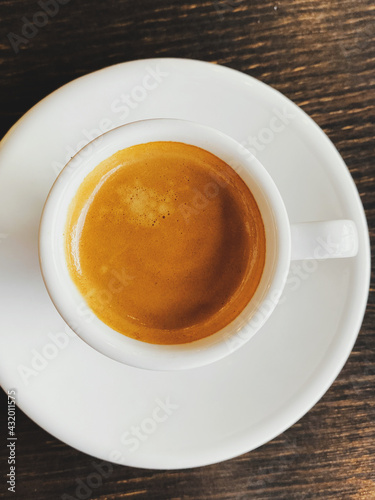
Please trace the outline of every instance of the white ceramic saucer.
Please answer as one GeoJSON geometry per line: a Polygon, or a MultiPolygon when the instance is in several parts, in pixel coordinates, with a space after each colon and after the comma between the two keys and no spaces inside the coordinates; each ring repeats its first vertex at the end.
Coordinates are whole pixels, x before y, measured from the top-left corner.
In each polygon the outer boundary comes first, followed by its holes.
{"type": "Polygon", "coordinates": [[[354,344],[365,311],[370,273],[368,232],[360,199],[347,169],[335,148],[315,123],[300,109],[276,91],[250,77],[229,69],[197,61],[173,59],[152,59],[116,65],[75,80],[47,97],[27,113],[3,139],[0,149],[0,328],[1,335],[0,378],[3,389],[16,388],[19,407],[48,432],[77,449],[102,459],[136,467],[171,469],[199,466],[225,460],[258,447],[291,426],[319,400],[341,370],[354,344]],[[177,373],[141,371],[105,358],[69,332],[49,299],[40,274],[37,247],[39,219],[45,198],[59,170],[71,156],[95,135],[126,122],[153,117],[175,117],[203,123],[215,127],[251,147],[274,179],[283,197],[292,223],[296,222],[342,218],[355,220],[359,234],[359,253],[357,258],[293,263],[284,297],[265,327],[245,346],[225,359],[206,367],[177,373]]]}

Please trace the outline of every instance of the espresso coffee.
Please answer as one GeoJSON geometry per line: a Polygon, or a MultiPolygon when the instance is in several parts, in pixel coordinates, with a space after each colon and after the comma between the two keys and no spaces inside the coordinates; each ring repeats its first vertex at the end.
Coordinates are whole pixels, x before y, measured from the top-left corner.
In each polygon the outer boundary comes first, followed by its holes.
{"type": "Polygon", "coordinates": [[[84,179],[70,205],[66,224],[65,251],[70,276],[91,310],[107,325],[128,337],[154,344],[180,344],[195,341],[216,333],[234,320],[251,300],[259,284],[264,267],[266,250],[265,232],[261,214],[252,193],[238,174],[225,162],[201,148],[177,142],[151,142],[121,150],[101,163],[84,179]]]}

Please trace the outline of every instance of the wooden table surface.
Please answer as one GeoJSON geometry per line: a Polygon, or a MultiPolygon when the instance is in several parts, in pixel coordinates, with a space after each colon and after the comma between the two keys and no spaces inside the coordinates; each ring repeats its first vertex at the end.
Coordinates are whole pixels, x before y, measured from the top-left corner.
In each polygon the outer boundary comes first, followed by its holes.
{"type": "MultiPolygon", "coordinates": [[[[35,30],[23,27],[41,8],[40,3],[21,0],[2,0],[0,4],[1,33],[0,42],[0,137],[29,109],[48,94],[74,78],[115,63],[149,57],[185,57],[215,62],[247,73],[276,88],[303,108],[325,131],[341,153],[353,176],[366,211],[372,236],[375,225],[374,165],[375,161],[374,132],[375,112],[375,1],[369,0],[202,0],[197,3],[144,0],[108,0],[104,1],[74,0],[49,0],[51,14],[46,25],[35,30]]],[[[5,481],[6,398],[1,390],[2,481],[0,488],[0,498],[45,499],[83,498],[108,499],[202,499],[375,499],[375,368],[374,297],[372,293],[358,340],[346,365],[334,384],[317,405],[294,426],[261,448],[234,459],[212,466],[180,471],[154,471],[115,466],[102,485],[88,492],[76,490],[78,478],[85,481],[93,471],[93,458],[75,450],[52,437],[18,410],[17,486],[15,495],[7,492],[5,481]]]]}

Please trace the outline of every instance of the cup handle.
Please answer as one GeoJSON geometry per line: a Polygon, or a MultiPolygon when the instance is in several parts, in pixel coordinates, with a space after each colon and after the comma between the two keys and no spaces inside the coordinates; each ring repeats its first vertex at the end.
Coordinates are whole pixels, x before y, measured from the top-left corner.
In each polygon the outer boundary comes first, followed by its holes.
{"type": "Polygon", "coordinates": [[[321,260],[331,258],[341,258],[354,257],[358,252],[358,236],[357,229],[353,221],[349,220],[336,220],[332,221],[311,222],[295,224],[291,224],[291,260],[305,260],[310,259],[321,260]]]}

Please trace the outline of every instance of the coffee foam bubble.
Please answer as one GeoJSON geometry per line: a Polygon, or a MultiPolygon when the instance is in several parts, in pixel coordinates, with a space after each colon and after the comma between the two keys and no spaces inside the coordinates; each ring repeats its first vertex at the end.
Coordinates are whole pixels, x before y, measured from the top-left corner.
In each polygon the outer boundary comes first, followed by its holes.
{"type": "Polygon", "coordinates": [[[117,187],[116,192],[119,197],[119,206],[126,207],[130,221],[139,226],[146,227],[151,227],[160,224],[161,221],[175,212],[175,203],[177,199],[177,193],[172,187],[166,191],[159,192],[155,189],[145,185],[140,180],[136,180],[136,182],[132,185],[123,184],[117,187]]]}

